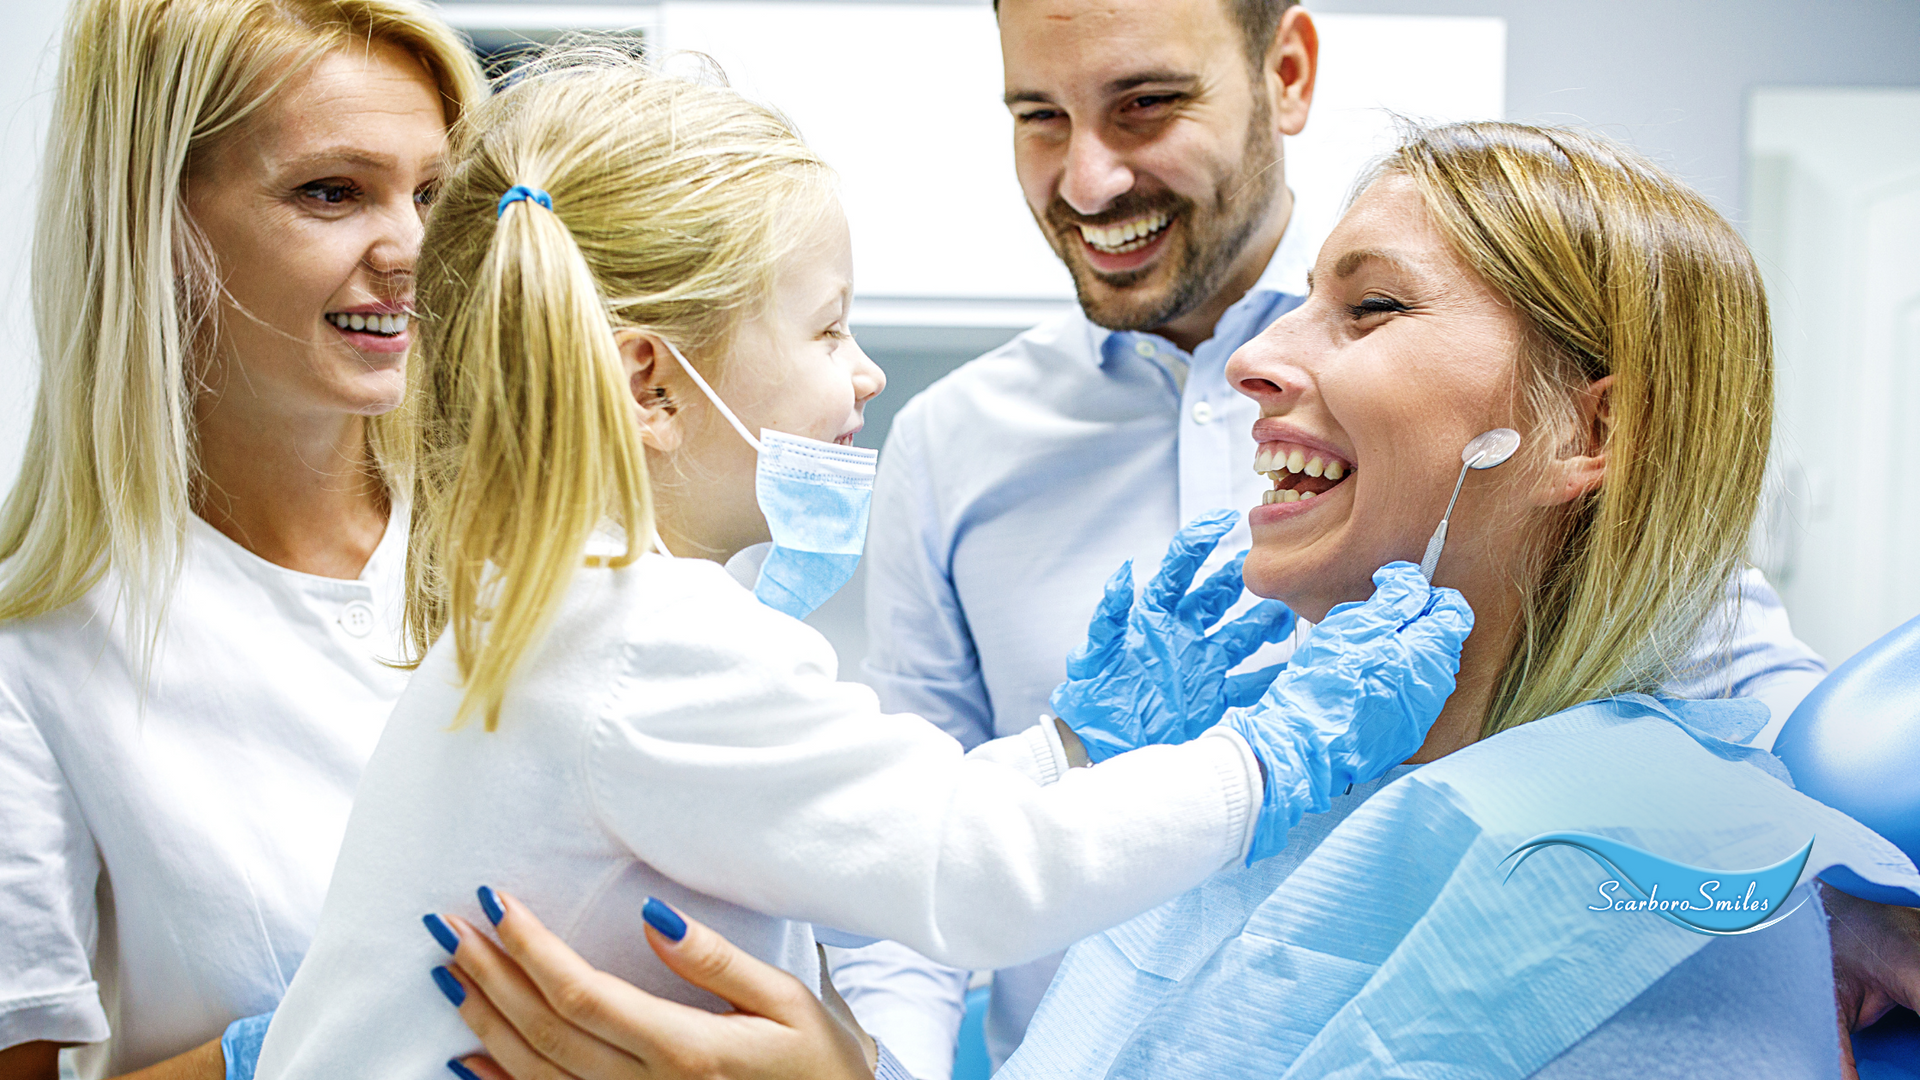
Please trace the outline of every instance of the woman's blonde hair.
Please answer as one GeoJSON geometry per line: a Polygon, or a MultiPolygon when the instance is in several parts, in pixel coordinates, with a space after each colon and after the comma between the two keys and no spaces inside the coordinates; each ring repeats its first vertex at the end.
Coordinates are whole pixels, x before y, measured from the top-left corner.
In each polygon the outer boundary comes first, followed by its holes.
{"type": "Polygon", "coordinates": [[[1742,562],[1769,446],[1773,393],[1770,324],[1762,280],[1750,252],[1728,222],[1695,193],[1641,156],[1613,142],[1574,130],[1501,123],[1465,123],[1412,129],[1378,172],[1411,178],[1432,218],[1464,261],[1523,316],[1530,334],[1522,371],[1523,412],[1536,424],[1535,442],[1549,450],[1586,435],[1572,429],[1571,401],[1594,381],[1611,375],[1604,482],[1576,504],[1561,540],[1531,572],[1538,580],[1524,598],[1520,636],[1495,689],[1483,732],[1488,735],[1597,697],[1632,691],[1652,692],[1671,679],[1742,562]]]}
{"type": "Polygon", "coordinates": [[[33,301],[42,372],[21,475],[0,512],[0,621],[29,617],[65,606],[86,593],[110,567],[120,579],[121,598],[152,634],[181,563],[197,465],[192,415],[193,381],[211,332],[217,285],[205,246],[184,209],[189,162],[255,114],[288,80],[326,53],[378,41],[396,44],[418,57],[439,85],[450,124],[485,93],[484,79],[462,40],[424,5],[407,0],[78,0],[69,14],[62,43],[62,67],[44,163],[33,253],[33,301]]]}
{"type": "Polygon", "coordinates": [[[553,616],[596,528],[609,521],[624,530],[626,550],[612,565],[625,565],[647,550],[653,526],[645,456],[614,334],[631,327],[671,341],[713,376],[739,325],[765,309],[780,265],[834,199],[831,173],[784,118],[722,86],[668,75],[612,47],[574,46],[514,74],[510,84],[456,129],[452,162],[428,222],[416,293],[424,333],[409,362],[407,418],[413,425],[413,529],[408,561],[407,629],[417,657],[450,625],[465,691],[460,718],[479,710],[492,730],[509,682],[553,616]],[[551,210],[527,199],[500,208],[501,196],[517,184],[547,192],[551,210]]]}

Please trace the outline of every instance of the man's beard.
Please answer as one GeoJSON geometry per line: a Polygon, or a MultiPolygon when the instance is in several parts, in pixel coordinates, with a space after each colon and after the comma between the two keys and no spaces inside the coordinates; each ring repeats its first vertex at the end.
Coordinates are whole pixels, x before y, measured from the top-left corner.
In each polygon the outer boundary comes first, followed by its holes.
{"type": "Polygon", "coordinates": [[[1080,305],[1092,322],[1114,331],[1150,330],[1169,325],[1218,294],[1279,192],[1267,175],[1278,160],[1278,145],[1265,108],[1258,108],[1249,128],[1239,167],[1216,187],[1209,207],[1200,212],[1195,201],[1168,191],[1149,193],[1128,191],[1097,216],[1076,214],[1057,194],[1048,206],[1043,224],[1048,239],[1073,276],[1080,305]],[[1134,219],[1161,211],[1174,218],[1178,233],[1167,240],[1175,249],[1166,252],[1156,264],[1134,271],[1105,275],[1086,263],[1078,224],[1105,225],[1134,219]],[[1170,273],[1171,284],[1157,295],[1133,289],[1152,275],[1170,273]]]}

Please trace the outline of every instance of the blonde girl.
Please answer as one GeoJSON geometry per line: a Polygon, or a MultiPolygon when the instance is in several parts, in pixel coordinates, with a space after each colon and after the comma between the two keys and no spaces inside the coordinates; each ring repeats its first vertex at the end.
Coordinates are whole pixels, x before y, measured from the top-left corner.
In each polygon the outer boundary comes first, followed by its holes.
{"type": "MultiPolygon", "coordinates": [[[[791,616],[847,553],[819,538],[861,515],[854,432],[884,378],[846,333],[852,261],[831,175],[782,118],[724,88],[662,75],[635,60],[593,51],[547,61],[480,108],[463,128],[426,239],[419,298],[426,331],[410,380],[416,542],[410,557],[408,625],[425,654],[363,779],[317,938],[266,1038],[261,1078],[462,1074],[475,1042],[454,1009],[470,991],[444,964],[473,920],[502,918],[515,895],[550,913],[568,940],[599,965],[683,1003],[724,1007],[674,978],[645,945],[640,918],[672,937],[688,911],[819,992],[815,923],[854,937],[887,937],[964,966],[995,966],[1040,955],[1155,904],[1246,856],[1345,777],[1373,774],[1412,752],[1429,722],[1384,690],[1312,718],[1275,707],[1249,710],[1183,746],[1151,747],[1078,770],[1072,737],[1050,723],[970,753],[919,717],[882,715],[869,689],[835,681],[836,659],[822,637],[791,616]],[[764,569],[719,565],[771,538],[764,569]]],[[[1404,625],[1391,667],[1345,653],[1336,667],[1362,678],[1446,685],[1470,614],[1405,566],[1349,617],[1404,625]]],[[[1238,597],[1237,576],[1207,595],[1238,597]]]]}
{"type": "Polygon", "coordinates": [[[81,1075],[221,1076],[223,1028],[275,1005],[311,937],[357,776],[405,679],[380,661],[396,654],[405,518],[390,521],[396,475],[382,453],[384,414],[400,402],[414,258],[447,127],[482,93],[478,68],[448,27],[411,0],[76,0],[68,14],[34,250],[34,302],[41,368],[26,463],[0,514],[0,968],[0,1078],[53,1080],[61,1045],[87,1044],[76,1060],[81,1075]]]}

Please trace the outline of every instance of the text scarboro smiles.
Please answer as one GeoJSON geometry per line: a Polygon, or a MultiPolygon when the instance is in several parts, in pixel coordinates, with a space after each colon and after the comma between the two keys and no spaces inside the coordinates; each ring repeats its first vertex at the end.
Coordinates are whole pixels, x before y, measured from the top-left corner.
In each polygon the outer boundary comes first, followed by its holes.
{"type": "Polygon", "coordinates": [[[1646,898],[1635,897],[1614,878],[1600,883],[1601,904],[1589,905],[1588,910],[1598,912],[1615,911],[1638,912],[1749,912],[1764,916],[1771,908],[1771,901],[1765,896],[1755,897],[1759,884],[1758,880],[1748,880],[1744,891],[1737,900],[1718,897],[1722,884],[1718,879],[1701,882],[1698,887],[1698,897],[1659,898],[1659,882],[1654,882],[1646,898]]]}

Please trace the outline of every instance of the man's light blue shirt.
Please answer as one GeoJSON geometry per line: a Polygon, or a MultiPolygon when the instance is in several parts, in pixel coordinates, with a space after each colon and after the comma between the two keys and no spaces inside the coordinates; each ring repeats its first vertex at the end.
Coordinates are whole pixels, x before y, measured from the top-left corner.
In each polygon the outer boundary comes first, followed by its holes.
{"type": "MultiPolygon", "coordinates": [[[[1107,331],[1076,310],[1040,325],[945,377],[905,406],[894,421],[881,460],[867,548],[867,677],[891,708],[919,713],[971,746],[1034,724],[1064,673],[1065,654],[1080,643],[1105,579],[1130,558],[1140,583],[1153,573],[1177,527],[1207,510],[1255,506],[1270,483],[1253,470],[1256,403],[1228,387],[1224,366],[1233,352],[1301,301],[1308,269],[1326,228],[1296,217],[1254,288],[1223,315],[1213,337],[1188,353],[1157,334],[1107,331]]],[[[1248,545],[1244,522],[1217,549],[1216,563],[1248,545]]]]}
{"type": "MultiPolygon", "coordinates": [[[[1105,579],[1130,558],[1140,582],[1152,575],[1178,525],[1210,509],[1254,506],[1269,483],[1253,471],[1255,403],[1227,386],[1224,366],[1234,350],[1300,303],[1308,270],[1328,227],[1297,211],[1256,286],[1224,314],[1213,337],[1189,353],[1156,334],[1107,331],[1076,310],[1042,324],[944,378],[906,405],[894,421],[881,458],[865,558],[869,647],[864,674],[889,710],[918,713],[969,746],[1026,729],[1045,711],[1068,652],[1080,643],[1105,579]]],[[[995,1065],[1012,1052],[1058,963],[1058,955],[998,973],[986,1030],[995,1065]]],[[[1248,545],[1244,523],[1217,548],[1214,564],[1248,545]]],[[[934,1007],[958,1009],[965,980],[949,977],[956,999],[934,1007]]]]}
{"type": "MultiPolygon", "coordinates": [[[[1296,204],[1295,214],[1267,268],[1250,291],[1223,314],[1213,337],[1188,353],[1157,334],[1105,331],[1078,310],[1048,321],[940,380],[904,407],[894,422],[880,461],[867,550],[867,679],[889,710],[923,715],[968,746],[1022,731],[1047,710],[1050,692],[1065,676],[1065,656],[1081,643],[1104,582],[1125,560],[1133,559],[1137,584],[1153,575],[1176,528],[1207,510],[1255,507],[1271,483],[1253,471],[1256,403],[1229,387],[1224,368],[1233,352],[1303,300],[1307,272],[1331,224],[1296,204]]],[[[1668,689],[1677,696],[1717,696],[1784,673],[1791,686],[1775,698],[1797,701],[1825,671],[1820,659],[1791,637],[1779,612],[1779,601],[1756,573],[1729,588],[1747,599],[1737,628],[1739,673],[1720,670],[1692,685],[1668,689]]],[[[997,1066],[1016,1046],[1059,961],[1057,956],[996,973],[987,1040],[997,1066]]],[[[1248,546],[1244,521],[1215,551],[1215,564],[1248,546]]],[[[1272,663],[1291,646],[1282,645],[1255,660],[1272,663]]]]}

